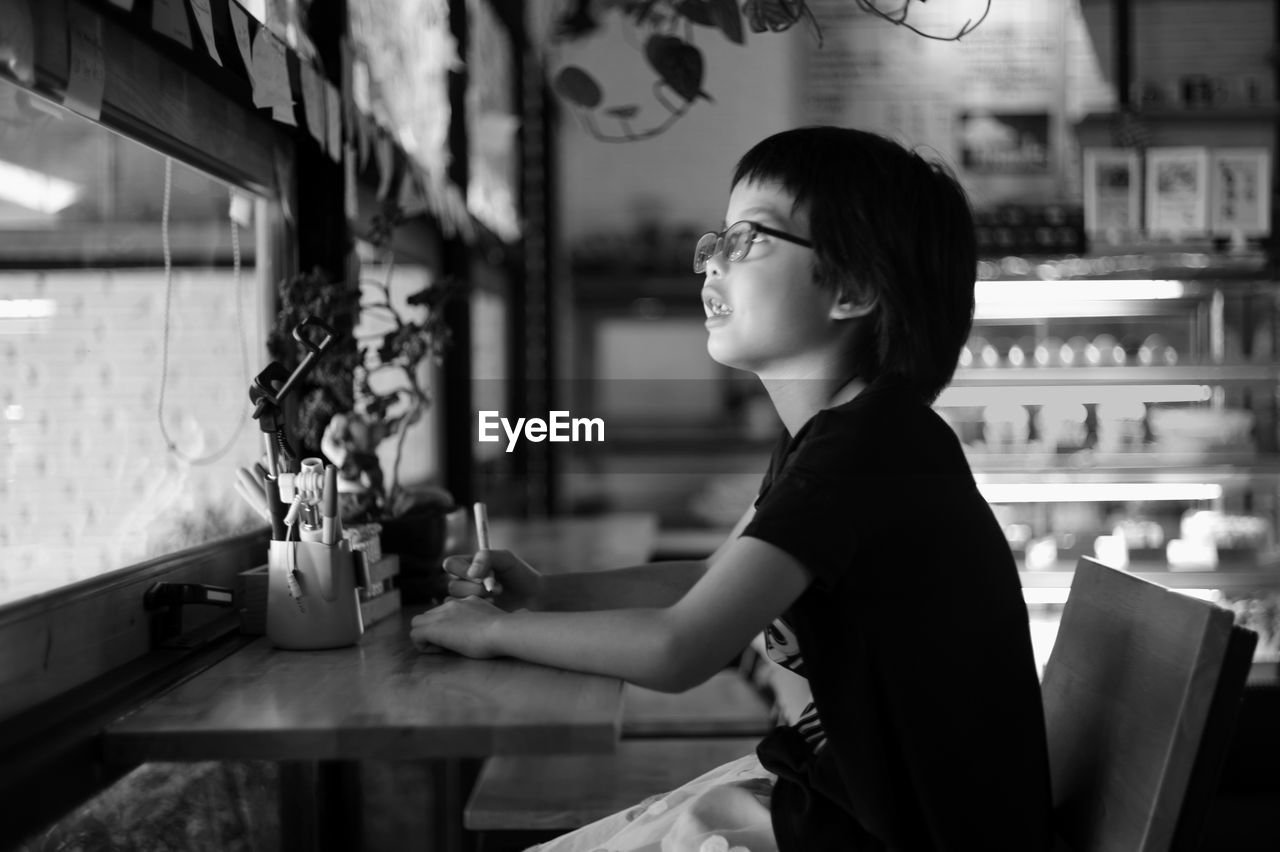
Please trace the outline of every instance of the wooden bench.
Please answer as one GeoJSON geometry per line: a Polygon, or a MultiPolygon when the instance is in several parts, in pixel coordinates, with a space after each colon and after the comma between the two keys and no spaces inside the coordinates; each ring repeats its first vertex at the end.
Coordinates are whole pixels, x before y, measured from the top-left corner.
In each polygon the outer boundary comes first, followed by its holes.
{"type": "Polygon", "coordinates": [[[464,827],[478,831],[569,831],[642,802],[645,798],[670,791],[712,769],[753,752],[760,738],[665,739],[626,740],[619,743],[616,752],[603,754],[494,757],[485,762],[464,812],[464,827]]]}

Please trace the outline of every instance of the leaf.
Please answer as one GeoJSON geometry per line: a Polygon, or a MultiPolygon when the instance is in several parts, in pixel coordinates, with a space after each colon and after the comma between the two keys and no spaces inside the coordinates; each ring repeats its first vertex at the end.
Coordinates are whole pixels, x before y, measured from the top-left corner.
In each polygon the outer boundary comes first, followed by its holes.
{"type": "Polygon", "coordinates": [[[567,14],[559,19],[556,24],[555,38],[572,41],[582,38],[598,30],[599,24],[591,15],[585,4],[582,8],[567,14]]]}
{"type": "Polygon", "coordinates": [[[695,24],[711,27],[715,25],[711,5],[707,0],[680,0],[675,6],[675,11],[695,24]]]}
{"type": "Polygon", "coordinates": [[[636,23],[641,25],[656,22],[650,18],[656,19],[659,15],[653,11],[658,0],[632,0],[634,1],[625,3],[623,7],[625,14],[633,17],[636,23]]]}
{"type": "Polygon", "coordinates": [[[701,51],[676,36],[656,35],[646,40],[645,51],[647,60],[663,81],[678,95],[688,102],[698,97],[713,100],[701,88],[704,66],[701,51]]]}
{"type": "Polygon", "coordinates": [[[385,363],[391,362],[395,359],[398,349],[396,339],[396,332],[393,330],[384,336],[382,345],[378,348],[378,356],[381,361],[385,363]]]}
{"type": "Polygon", "coordinates": [[[741,15],[735,0],[709,0],[710,15],[714,25],[720,29],[731,42],[739,45],[744,44],[745,39],[743,31],[741,15]]]}
{"type": "Polygon", "coordinates": [[[590,74],[578,66],[569,65],[561,69],[556,75],[552,84],[553,88],[560,96],[573,103],[588,109],[595,109],[601,102],[603,98],[600,86],[590,74]]]}

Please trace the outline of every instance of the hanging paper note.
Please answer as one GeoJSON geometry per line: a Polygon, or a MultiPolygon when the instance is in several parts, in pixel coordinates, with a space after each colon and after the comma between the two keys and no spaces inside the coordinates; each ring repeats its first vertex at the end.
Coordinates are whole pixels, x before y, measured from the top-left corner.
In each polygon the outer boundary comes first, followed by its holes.
{"type": "Polygon", "coordinates": [[[289,80],[286,48],[283,42],[267,29],[262,27],[253,42],[250,72],[255,106],[262,108],[270,107],[276,120],[291,126],[297,126],[293,114],[293,99],[289,80]]]}
{"type": "Polygon", "coordinates": [[[352,96],[353,80],[352,81],[353,49],[347,36],[343,36],[340,42],[342,56],[341,69],[341,93],[344,122],[348,134],[354,134],[355,132],[357,114],[352,96]]]}
{"type": "Polygon", "coordinates": [[[216,46],[212,16],[210,4],[211,0],[190,0],[190,4],[210,56],[219,66],[223,64],[216,46]]]}
{"type": "Polygon", "coordinates": [[[356,164],[354,148],[349,144],[345,144],[344,149],[343,165],[344,169],[344,211],[348,220],[356,220],[358,212],[356,164]]]}
{"type": "Polygon", "coordinates": [[[276,191],[281,213],[286,223],[292,225],[296,223],[296,217],[292,202],[292,189],[295,185],[295,160],[283,146],[273,146],[273,162],[276,191]]]}
{"type": "Polygon", "coordinates": [[[322,79],[315,69],[308,62],[302,61],[300,65],[300,77],[304,111],[308,132],[323,149],[326,143],[325,111],[325,98],[322,83],[322,79]]]}
{"type": "Polygon", "coordinates": [[[183,0],[153,0],[152,11],[152,29],[158,33],[179,42],[189,49],[193,46],[189,25],[183,0]]]}
{"type": "Polygon", "coordinates": [[[77,4],[68,6],[69,28],[69,60],[68,81],[64,103],[69,108],[93,120],[99,120],[105,87],[105,67],[102,36],[101,18],[95,13],[77,4]]]}
{"type": "Polygon", "coordinates": [[[27,85],[34,85],[34,29],[31,11],[27,0],[0,0],[0,68],[7,68],[18,80],[27,85]]]}
{"type": "Polygon", "coordinates": [[[357,112],[356,116],[357,146],[358,159],[357,163],[360,168],[364,168],[368,161],[372,146],[373,125],[370,119],[362,113],[357,112]]]}
{"type": "Polygon", "coordinates": [[[358,59],[354,59],[351,67],[352,97],[355,108],[359,111],[367,113],[372,110],[372,101],[370,93],[370,78],[368,66],[362,61],[358,59]]]}
{"type": "Polygon", "coordinates": [[[232,27],[238,49],[245,68],[252,75],[251,47],[249,21],[247,13],[234,2],[230,2],[228,5],[232,27]]]}
{"type": "Polygon", "coordinates": [[[327,148],[329,155],[334,162],[338,162],[341,158],[342,150],[342,119],[340,94],[336,87],[326,80],[323,84],[326,102],[325,112],[327,124],[327,148]]]}
{"type": "Polygon", "coordinates": [[[384,133],[379,130],[376,134],[375,151],[379,173],[379,181],[376,196],[379,201],[385,200],[389,194],[394,173],[395,163],[393,141],[384,133]]]}

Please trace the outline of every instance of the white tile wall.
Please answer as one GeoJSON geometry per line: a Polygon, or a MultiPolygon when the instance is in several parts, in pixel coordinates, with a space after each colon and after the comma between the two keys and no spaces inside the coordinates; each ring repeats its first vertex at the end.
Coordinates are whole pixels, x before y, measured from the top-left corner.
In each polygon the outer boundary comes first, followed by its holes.
{"type": "Polygon", "coordinates": [[[165,281],[162,269],[118,269],[0,273],[0,604],[260,524],[234,493],[234,467],[253,463],[261,445],[256,423],[247,417],[249,380],[262,366],[263,317],[252,268],[242,274],[243,322],[238,321],[233,274],[228,270],[175,270],[164,422],[181,455],[203,458],[232,441],[232,450],[212,464],[191,464],[169,450],[161,431],[158,411],[165,316],[165,281]],[[42,300],[33,312],[15,300],[42,300]],[[32,312],[52,315],[35,317],[12,316],[32,312]]]}

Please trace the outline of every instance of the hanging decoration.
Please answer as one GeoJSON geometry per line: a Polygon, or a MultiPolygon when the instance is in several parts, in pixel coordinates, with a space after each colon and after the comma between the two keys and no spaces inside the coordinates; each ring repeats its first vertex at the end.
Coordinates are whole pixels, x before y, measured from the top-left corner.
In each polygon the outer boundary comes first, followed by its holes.
{"type": "MultiPolygon", "coordinates": [[[[554,22],[551,37],[553,47],[586,40],[602,31],[600,14],[619,14],[625,19],[632,44],[638,48],[654,78],[651,95],[660,108],[658,119],[639,126],[635,122],[645,111],[639,103],[612,103],[599,79],[580,64],[567,63],[552,72],[552,89],[570,106],[584,127],[594,138],[606,142],[633,142],[659,135],[677,123],[698,100],[715,100],[703,87],[706,68],[703,54],[694,41],[699,28],[714,29],[735,45],[745,45],[746,33],[784,32],[802,20],[807,23],[819,50],[824,42],[820,24],[804,0],[746,0],[739,6],[737,0],[568,0],[554,22]]],[[[927,0],[902,0],[897,6],[883,6],[876,0],[849,0],[859,12],[904,28],[924,38],[955,42],[972,32],[987,18],[992,0],[987,0],[980,16],[966,20],[956,32],[934,33],[918,28],[909,18],[913,2],[923,3],[927,0]]]]}
{"type": "MultiPolygon", "coordinates": [[[[907,22],[908,16],[911,6],[911,0],[903,0],[901,6],[894,10],[884,10],[873,0],[853,0],[858,8],[867,13],[883,19],[897,26],[901,26],[922,37],[942,41],[958,41],[978,27],[986,18],[990,10],[992,0],[987,0],[982,14],[976,21],[969,19],[954,34],[940,34],[924,31],[907,22]]],[[[926,0],[917,0],[922,4],[926,0]]]]}

